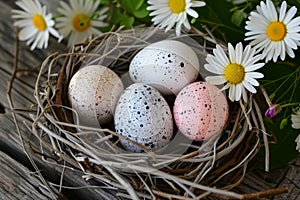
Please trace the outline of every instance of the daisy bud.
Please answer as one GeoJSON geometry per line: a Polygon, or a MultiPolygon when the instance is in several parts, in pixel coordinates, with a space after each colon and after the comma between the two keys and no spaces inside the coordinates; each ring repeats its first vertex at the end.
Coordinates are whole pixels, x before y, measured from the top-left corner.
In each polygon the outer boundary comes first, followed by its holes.
{"type": "Polygon", "coordinates": [[[274,105],[266,110],[265,115],[266,117],[271,118],[275,117],[282,109],[280,105],[276,104],[274,104],[274,105]]]}

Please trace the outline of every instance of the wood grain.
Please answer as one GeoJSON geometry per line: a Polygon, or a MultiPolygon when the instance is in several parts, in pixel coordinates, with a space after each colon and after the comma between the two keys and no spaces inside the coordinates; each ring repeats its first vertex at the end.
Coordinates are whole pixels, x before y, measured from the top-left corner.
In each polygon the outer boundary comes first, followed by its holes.
{"type": "Polygon", "coordinates": [[[31,175],[31,171],[15,160],[6,154],[0,151],[0,183],[1,184],[0,191],[1,194],[5,194],[5,196],[1,196],[1,199],[50,199],[46,195],[41,192],[42,185],[31,175]]]}

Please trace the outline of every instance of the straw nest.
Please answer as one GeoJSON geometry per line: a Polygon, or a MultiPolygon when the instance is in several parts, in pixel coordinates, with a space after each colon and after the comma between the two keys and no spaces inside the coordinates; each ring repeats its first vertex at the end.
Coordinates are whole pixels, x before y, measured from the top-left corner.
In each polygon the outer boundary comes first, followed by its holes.
{"type": "MultiPolygon", "coordinates": [[[[93,184],[98,186],[120,198],[137,199],[198,199],[206,197],[231,198],[241,199],[245,196],[230,191],[242,181],[249,162],[259,150],[261,141],[259,131],[264,129],[259,108],[251,95],[248,102],[242,102],[230,105],[230,117],[228,123],[221,134],[204,142],[194,142],[186,145],[173,142],[172,145],[189,146],[182,152],[172,152],[161,154],[149,151],[142,153],[132,153],[123,151],[118,141],[119,134],[115,132],[112,125],[100,128],[81,126],[77,123],[76,113],[69,105],[67,94],[68,84],[72,76],[80,67],[90,64],[99,64],[109,67],[121,76],[127,73],[129,61],[140,49],[153,42],[167,38],[180,40],[188,43],[196,52],[201,62],[205,62],[206,53],[215,41],[208,36],[200,33],[177,37],[152,28],[106,33],[93,38],[84,43],[76,45],[69,53],[55,53],[51,55],[43,62],[36,82],[35,95],[38,110],[37,114],[33,116],[32,131],[40,140],[40,146],[44,154],[49,154],[49,158],[57,160],[52,163],[83,171],[83,180],[93,180],[93,184]]],[[[200,75],[205,78],[205,72],[200,69],[200,75]]]]}

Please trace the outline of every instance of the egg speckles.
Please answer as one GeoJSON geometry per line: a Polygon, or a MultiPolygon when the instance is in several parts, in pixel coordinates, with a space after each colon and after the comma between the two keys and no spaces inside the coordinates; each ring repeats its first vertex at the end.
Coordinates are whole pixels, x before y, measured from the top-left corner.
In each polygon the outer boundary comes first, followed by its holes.
{"type": "MultiPolygon", "coordinates": [[[[154,151],[166,146],[171,140],[173,133],[173,123],[171,110],[162,95],[153,87],[140,83],[134,83],[127,88],[121,96],[118,102],[116,109],[114,118],[116,131],[132,140],[145,146],[154,151]]],[[[126,140],[120,139],[121,143],[126,150],[133,152],[141,152],[141,148],[126,140]]]]}
{"type": "Polygon", "coordinates": [[[181,90],[176,98],[174,105],[173,112],[175,121],[178,128],[184,135],[193,140],[199,141],[208,139],[214,135],[221,133],[222,130],[227,120],[229,112],[228,104],[225,96],[220,92],[218,88],[205,82],[196,82],[187,86],[181,90]]]}
{"type": "Polygon", "coordinates": [[[113,114],[118,100],[120,96],[124,90],[123,84],[121,80],[115,72],[106,67],[98,65],[91,65],[82,68],[74,74],[69,84],[68,93],[68,97],[70,102],[73,109],[77,111],[80,123],[84,125],[96,126],[107,123],[113,119],[113,114]]]}
{"type": "Polygon", "coordinates": [[[199,61],[197,56],[193,49],[187,45],[181,42],[173,40],[164,40],[149,45],[136,54],[130,63],[129,72],[131,79],[135,82],[140,82],[148,84],[154,87],[158,90],[164,95],[176,94],[184,87],[190,83],[196,80],[198,76],[199,66],[199,61]]]}

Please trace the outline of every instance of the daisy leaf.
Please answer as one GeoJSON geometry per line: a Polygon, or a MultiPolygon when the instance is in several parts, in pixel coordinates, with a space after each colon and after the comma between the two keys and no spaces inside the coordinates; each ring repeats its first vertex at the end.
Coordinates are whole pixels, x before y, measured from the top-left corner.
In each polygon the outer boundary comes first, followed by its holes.
{"type": "Polygon", "coordinates": [[[240,27],[243,20],[244,11],[242,10],[236,10],[233,14],[231,18],[231,22],[237,26],[240,27]]]}

